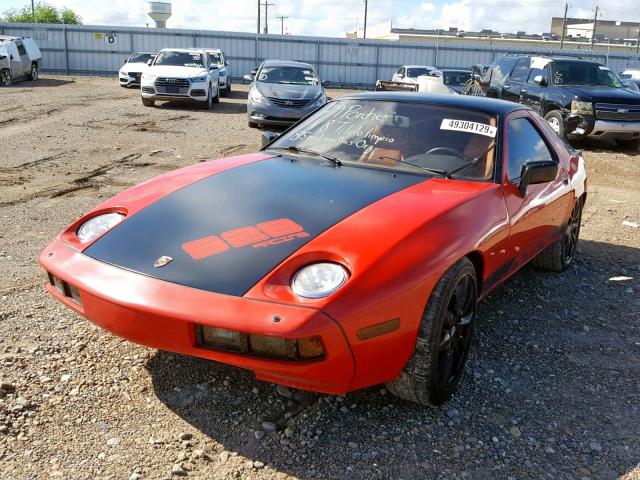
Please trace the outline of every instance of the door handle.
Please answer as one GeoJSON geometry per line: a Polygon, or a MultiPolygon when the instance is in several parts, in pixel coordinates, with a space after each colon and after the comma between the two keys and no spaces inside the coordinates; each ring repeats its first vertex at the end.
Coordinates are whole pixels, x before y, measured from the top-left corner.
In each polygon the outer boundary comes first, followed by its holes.
{"type": "Polygon", "coordinates": [[[521,93],[526,94],[528,91],[528,89],[523,88],[522,90],[521,88],[521,93]]]}
{"type": "Polygon", "coordinates": [[[509,85],[503,85],[503,89],[506,90],[508,90],[512,87],[509,85]]]}
{"type": "Polygon", "coordinates": [[[568,175],[566,171],[564,171],[561,176],[561,178],[563,182],[564,185],[568,185],[569,183],[569,179],[568,175]]]}

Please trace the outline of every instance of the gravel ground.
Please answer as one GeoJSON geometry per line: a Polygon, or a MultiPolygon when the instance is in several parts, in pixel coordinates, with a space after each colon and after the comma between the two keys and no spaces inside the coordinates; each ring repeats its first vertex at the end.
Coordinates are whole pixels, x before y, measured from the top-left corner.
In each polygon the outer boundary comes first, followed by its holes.
{"type": "Polygon", "coordinates": [[[35,261],[38,253],[61,229],[91,207],[130,186],[168,170],[209,158],[254,151],[259,146],[259,133],[247,127],[245,113],[246,87],[239,87],[212,112],[179,105],[143,109],[137,91],[119,88],[114,79],[50,77],[0,90],[0,478],[7,479],[61,478],[66,479],[250,478],[521,479],[640,479],[640,230],[622,222],[640,223],[640,154],[606,145],[584,145],[590,177],[578,261],[564,274],[549,274],[527,267],[481,303],[475,343],[458,396],[441,408],[424,408],[395,399],[380,386],[339,397],[294,394],[254,379],[250,372],[133,345],[102,331],[53,300],[44,292],[45,277],[35,261]]]}

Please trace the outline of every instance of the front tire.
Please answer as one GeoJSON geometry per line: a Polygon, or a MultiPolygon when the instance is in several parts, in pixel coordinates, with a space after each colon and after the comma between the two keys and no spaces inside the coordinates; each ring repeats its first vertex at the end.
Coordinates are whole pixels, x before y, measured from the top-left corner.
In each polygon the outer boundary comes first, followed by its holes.
{"type": "Polygon", "coordinates": [[[465,257],[454,265],[443,275],[434,288],[426,306],[419,328],[414,351],[398,378],[386,384],[388,390],[394,395],[413,402],[425,405],[438,405],[447,401],[456,391],[467,359],[476,315],[477,289],[476,271],[471,261],[465,257]]]}
{"type": "Polygon", "coordinates": [[[9,70],[2,70],[0,73],[0,85],[3,86],[7,87],[11,85],[12,83],[12,79],[11,74],[9,70]]]}
{"type": "Polygon", "coordinates": [[[148,99],[144,97],[142,97],[142,104],[146,107],[154,107],[155,103],[155,101],[151,99],[148,99]]]}
{"type": "Polygon", "coordinates": [[[39,76],[38,66],[36,65],[32,65],[31,71],[29,76],[29,80],[32,81],[37,81],[39,76]]]}
{"type": "Polygon", "coordinates": [[[583,202],[580,198],[574,208],[568,221],[566,226],[563,231],[560,239],[540,252],[532,261],[532,265],[543,270],[558,272],[565,270],[572,262],[575,257],[579,237],[583,202]]]}
{"type": "Polygon", "coordinates": [[[544,118],[555,133],[559,136],[563,138],[565,137],[564,121],[560,112],[556,110],[552,110],[545,115],[544,118]]]}

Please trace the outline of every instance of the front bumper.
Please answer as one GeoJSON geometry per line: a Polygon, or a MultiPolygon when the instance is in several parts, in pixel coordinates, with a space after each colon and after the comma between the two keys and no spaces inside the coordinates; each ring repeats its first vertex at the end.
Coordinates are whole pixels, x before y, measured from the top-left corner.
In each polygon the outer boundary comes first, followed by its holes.
{"type": "Polygon", "coordinates": [[[168,92],[166,87],[159,87],[154,83],[143,82],[141,86],[141,91],[142,97],[153,100],[163,101],[161,100],[204,102],[208,102],[208,82],[191,82],[188,87],[177,87],[176,91],[168,92]]]}
{"type": "Polygon", "coordinates": [[[640,138],[640,121],[622,121],[598,119],[593,116],[589,116],[583,115],[577,128],[568,135],[576,139],[584,138],[601,139],[605,140],[626,139],[640,138]]]}
{"type": "Polygon", "coordinates": [[[121,73],[119,73],[119,82],[121,86],[140,86],[141,82],[140,80],[140,76],[132,76],[125,74],[121,73]]]}
{"type": "Polygon", "coordinates": [[[247,105],[248,120],[253,123],[268,126],[290,126],[297,122],[311,113],[321,106],[321,105],[311,101],[309,105],[302,108],[286,108],[277,106],[270,103],[262,103],[254,102],[249,98],[247,105]]]}
{"type": "Polygon", "coordinates": [[[348,391],[354,374],[355,365],[350,346],[341,329],[334,320],[316,309],[281,304],[213,293],[166,282],[135,273],[92,259],[59,240],[55,240],[40,254],[39,262],[45,270],[80,290],[81,304],[49,285],[48,290],[53,296],[81,315],[110,332],[133,342],[159,349],[198,357],[252,370],[259,379],[296,388],[330,394],[343,394],[348,391]],[[239,331],[250,334],[270,335],[287,338],[302,338],[316,335],[322,338],[325,356],[317,360],[276,360],[200,347],[195,336],[197,324],[239,331]],[[280,317],[280,321],[274,322],[274,316],[280,317]]]}

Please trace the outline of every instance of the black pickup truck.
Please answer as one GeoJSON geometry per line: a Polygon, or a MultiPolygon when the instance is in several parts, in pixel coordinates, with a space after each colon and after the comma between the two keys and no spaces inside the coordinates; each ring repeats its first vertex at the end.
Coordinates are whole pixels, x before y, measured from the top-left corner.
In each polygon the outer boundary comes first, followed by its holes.
{"type": "Polygon", "coordinates": [[[634,147],[640,147],[640,94],[624,88],[618,77],[607,67],[596,62],[564,57],[518,56],[504,56],[497,59],[486,72],[482,81],[485,96],[526,104],[536,110],[560,136],[577,139],[586,137],[608,139],[634,147]]]}

